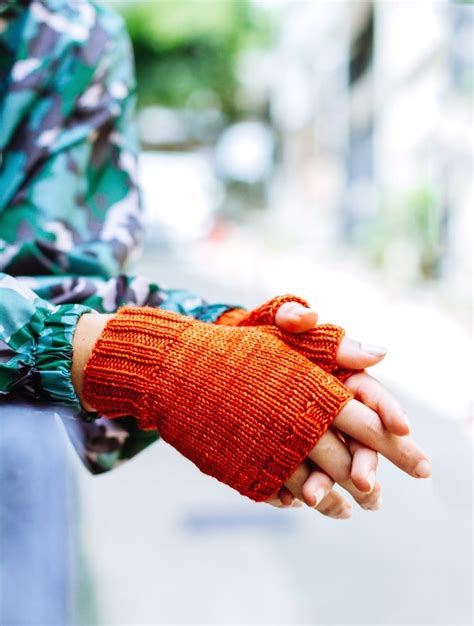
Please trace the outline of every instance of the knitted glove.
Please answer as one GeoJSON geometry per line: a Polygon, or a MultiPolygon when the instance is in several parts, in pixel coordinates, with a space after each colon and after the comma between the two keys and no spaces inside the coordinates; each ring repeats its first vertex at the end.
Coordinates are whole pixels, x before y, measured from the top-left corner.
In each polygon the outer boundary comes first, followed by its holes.
{"type": "Polygon", "coordinates": [[[266,500],[277,491],[311,450],[342,408],[352,397],[351,392],[340,382],[281,341],[281,332],[274,327],[252,328],[221,327],[160,309],[124,307],[109,321],[96,343],[85,369],[83,395],[99,413],[112,418],[127,415],[135,415],[142,429],[157,429],[161,437],[194,463],[201,471],[214,477],[256,501],[266,500]]]}
{"type": "MultiPolygon", "coordinates": [[[[332,375],[343,381],[359,370],[341,368],[336,361],[336,354],[341,341],[345,333],[344,329],[338,326],[330,324],[318,324],[314,328],[302,333],[296,334],[281,330],[281,337],[289,346],[298,351],[311,361],[332,375]]],[[[278,296],[268,301],[262,305],[250,311],[246,311],[242,309],[231,309],[219,317],[216,323],[220,325],[231,326],[275,326],[275,316],[280,307],[287,302],[296,302],[309,309],[309,304],[302,298],[290,294],[282,296],[278,296]]]]}

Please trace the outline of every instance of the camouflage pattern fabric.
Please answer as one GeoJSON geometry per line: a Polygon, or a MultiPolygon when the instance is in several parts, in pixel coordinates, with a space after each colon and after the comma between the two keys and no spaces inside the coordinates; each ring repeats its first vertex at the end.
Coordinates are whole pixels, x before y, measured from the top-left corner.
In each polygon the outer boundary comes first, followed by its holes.
{"type": "Polygon", "coordinates": [[[88,0],[0,0],[0,395],[21,394],[68,406],[61,414],[67,430],[84,463],[94,473],[106,472],[159,438],[156,433],[139,431],[133,418],[114,420],[83,414],[70,380],[73,334],[78,318],[85,312],[112,312],[124,304],[162,307],[212,322],[231,306],[223,304],[209,304],[189,291],[164,289],[142,278],[118,273],[139,249],[143,231],[137,172],[137,145],[133,123],[135,85],[130,43],[120,17],[88,0]]]}

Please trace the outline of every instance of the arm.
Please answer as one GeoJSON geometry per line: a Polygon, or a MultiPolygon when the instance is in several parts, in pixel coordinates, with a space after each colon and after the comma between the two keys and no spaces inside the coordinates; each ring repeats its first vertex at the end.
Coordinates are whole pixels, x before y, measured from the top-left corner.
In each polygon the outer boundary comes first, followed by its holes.
{"type": "Polygon", "coordinates": [[[84,370],[93,348],[108,321],[114,316],[112,315],[100,315],[84,314],[79,321],[73,339],[73,358],[71,372],[71,379],[79,400],[86,411],[93,412],[94,408],[87,402],[83,395],[84,370]]]}
{"type": "MultiPolygon", "coordinates": [[[[141,278],[116,274],[138,248],[142,234],[141,206],[136,176],[137,147],[133,119],[135,85],[130,44],[121,19],[108,10],[85,2],[82,6],[46,2],[16,7],[0,33],[0,45],[8,51],[5,91],[1,93],[0,149],[3,159],[0,174],[0,270],[8,270],[9,276],[3,274],[0,292],[0,338],[4,358],[0,364],[0,396],[18,391],[54,402],[63,401],[50,393],[44,383],[64,384],[64,376],[48,375],[41,379],[34,364],[35,346],[48,341],[52,310],[68,312],[66,319],[77,322],[81,311],[109,312],[126,303],[166,308],[212,322],[229,307],[222,305],[209,305],[189,291],[164,289],[141,278]],[[12,275],[24,277],[15,282],[12,275]]],[[[104,417],[89,422],[79,415],[64,422],[84,463],[94,472],[106,471],[157,439],[156,433],[142,433],[132,420],[125,418],[112,423],[104,417]]],[[[69,358],[73,331],[71,322],[64,354],[69,358]]],[[[70,388],[65,392],[71,404],[79,408],[79,401],[70,388]]]]}
{"type": "Polygon", "coordinates": [[[95,420],[84,414],[72,383],[70,373],[73,356],[72,341],[78,320],[84,315],[100,319],[90,308],[79,304],[70,304],[55,306],[40,297],[20,281],[10,276],[0,273],[0,415],[2,411],[1,399],[16,393],[49,402],[54,405],[81,460],[92,473],[101,473],[109,470],[138,453],[159,438],[155,432],[142,432],[133,419],[125,417],[114,422],[98,415],[95,420]],[[68,405],[68,409],[64,412],[60,405],[68,405]]]}

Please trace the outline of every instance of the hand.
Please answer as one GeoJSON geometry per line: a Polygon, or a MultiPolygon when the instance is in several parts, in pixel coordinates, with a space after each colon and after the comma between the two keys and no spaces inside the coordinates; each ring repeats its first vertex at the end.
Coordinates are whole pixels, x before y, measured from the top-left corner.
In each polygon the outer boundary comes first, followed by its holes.
{"type": "MultiPolygon", "coordinates": [[[[339,493],[332,491],[334,480],[325,472],[320,469],[313,469],[313,463],[303,463],[288,482],[288,486],[283,486],[278,495],[266,501],[275,506],[303,506],[302,501],[330,517],[345,519],[351,517],[352,507],[339,493]],[[301,499],[293,497],[298,494],[301,499]]],[[[381,503],[379,482],[375,487],[375,475],[378,463],[377,453],[352,440],[349,447],[352,454],[351,473],[352,486],[361,493],[354,493],[357,500],[364,507],[370,509],[378,509],[381,503]]],[[[318,316],[316,312],[295,302],[287,302],[280,307],[275,317],[275,323],[280,329],[293,333],[301,333],[309,330],[317,324],[318,316]]],[[[386,353],[384,349],[369,347],[371,351],[364,350],[360,344],[344,337],[338,352],[338,364],[348,368],[359,369],[371,366],[380,361],[386,353]]],[[[341,468],[347,466],[348,458],[347,453],[327,433],[326,455],[334,460],[341,468]]]]}
{"type": "MultiPolygon", "coordinates": [[[[403,440],[398,438],[409,433],[409,427],[405,414],[396,400],[374,379],[365,372],[357,372],[345,381],[358,400],[350,401],[332,424],[341,430],[347,446],[341,440],[341,433],[332,427],[321,439],[310,454],[308,460],[301,464],[277,495],[266,502],[277,506],[291,506],[294,496],[323,513],[332,517],[347,518],[351,515],[351,506],[340,494],[331,490],[335,480],[343,486],[363,508],[375,510],[381,506],[381,488],[375,477],[378,450],[402,469],[418,477],[428,477],[431,465],[421,450],[408,439],[403,440]],[[415,472],[415,466],[420,462],[427,464],[421,471],[415,472]],[[354,438],[354,433],[360,433],[365,429],[370,433],[354,438]],[[318,469],[313,470],[313,463],[318,464],[318,469]]],[[[375,346],[365,346],[344,336],[338,349],[337,362],[342,368],[363,369],[379,362],[387,351],[375,346]]],[[[292,333],[304,332],[314,327],[318,320],[316,312],[297,303],[288,302],[282,305],[276,314],[275,322],[278,327],[292,333]]]]}
{"type": "MultiPolygon", "coordinates": [[[[354,443],[348,439],[351,437],[373,448],[372,454],[378,449],[377,444],[385,455],[389,458],[392,453],[394,459],[399,451],[391,449],[390,442],[385,441],[380,435],[384,428],[377,425],[378,430],[374,428],[374,433],[378,434],[378,440],[373,443],[369,436],[365,442],[363,437],[359,435],[355,432],[360,425],[361,419],[360,415],[353,416],[351,412],[340,410],[335,420],[343,417],[340,424],[338,422],[334,424],[334,429],[330,431],[323,437],[318,440],[316,437],[313,441],[318,441],[307,457],[301,463],[297,470],[285,483],[285,488],[303,499],[315,496],[308,496],[305,492],[305,484],[307,489],[308,479],[310,476],[313,468],[313,464],[318,464],[330,479],[329,488],[333,487],[331,481],[339,482],[344,486],[344,476],[341,476],[344,465],[344,454],[349,456],[349,471],[347,474],[350,478],[350,469],[352,460],[351,453],[355,456],[358,452],[357,443],[355,448],[354,443]],[[331,454],[331,458],[326,461],[324,455],[324,444],[327,440],[327,448],[334,451],[334,455],[331,454]],[[342,460],[337,461],[337,466],[334,471],[331,465],[338,454],[340,457],[342,452],[342,460]],[[331,441],[327,438],[332,435],[331,441]],[[309,468],[308,473],[304,471],[309,468]],[[327,467],[323,466],[327,462],[327,467]],[[349,447],[345,446],[346,442],[349,447]],[[339,475],[335,474],[339,471],[339,475]],[[318,453],[321,458],[318,458],[318,453]]],[[[96,340],[99,335],[104,343],[102,330],[104,323],[104,316],[90,316],[84,315],[79,322],[74,338],[73,367],[72,366],[73,383],[81,400],[83,399],[82,388],[83,368],[80,364],[87,362],[89,369],[91,368],[90,363],[93,357],[89,358],[96,340]],[[74,370],[79,368],[76,381],[74,381],[74,370]]],[[[155,413],[150,413],[140,404],[133,405],[133,410],[137,413],[131,412],[130,405],[124,406],[118,406],[115,401],[111,401],[111,395],[116,392],[116,386],[108,378],[103,376],[103,366],[97,367],[97,362],[93,362],[96,368],[93,372],[94,376],[89,373],[88,383],[90,388],[90,392],[89,396],[92,406],[105,414],[110,413],[113,418],[116,414],[120,416],[122,411],[126,411],[126,414],[134,414],[137,419],[142,419],[144,427],[150,427],[149,423],[145,421],[151,417],[155,420],[155,413]],[[97,380],[98,396],[92,397],[96,378],[97,380]],[[103,403],[107,403],[106,407],[103,403]]],[[[202,463],[197,451],[202,440],[199,437],[193,440],[193,445],[186,447],[186,443],[184,435],[189,432],[186,428],[186,424],[182,424],[179,420],[171,420],[178,431],[177,433],[167,431],[167,440],[162,432],[163,438],[191,460],[203,471],[215,475],[212,471],[206,471],[208,466],[202,467],[207,458],[204,454],[202,463]],[[182,450],[185,446],[187,450],[182,450]]],[[[155,311],[146,307],[142,309],[132,308],[126,314],[131,315],[146,317],[147,324],[143,323],[143,333],[147,332],[152,335],[161,329],[164,322],[173,323],[181,326],[185,324],[192,326],[191,322],[187,322],[183,317],[176,314],[155,311]],[[148,324],[148,317],[158,318],[156,324],[148,324]]],[[[248,330],[249,336],[252,336],[255,343],[256,353],[254,365],[262,367],[270,353],[284,351],[284,346],[278,341],[272,340],[270,336],[262,335],[263,344],[260,346],[260,339],[257,340],[258,332],[248,330]]],[[[223,475],[219,474],[219,479],[247,495],[251,494],[254,500],[258,498],[258,489],[264,488],[263,484],[258,485],[248,484],[244,481],[240,483],[232,476],[223,475]]],[[[219,357],[222,351],[217,349],[220,345],[218,341],[219,337],[221,342],[224,336],[228,340],[227,333],[219,335],[219,331],[215,331],[204,324],[195,322],[193,328],[200,337],[205,335],[207,343],[210,337],[216,336],[216,349],[215,358],[219,357]]],[[[304,363],[301,359],[293,358],[291,351],[286,355],[292,365],[293,370],[305,371],[312,379],[317,376],[317,370],[313,370],[309,365],[305,368],[304,363]]],[[[212,389],[210,393],[213,404],[213,419],[218,416],[223,424],[227,424],[226,420],[230,419],[228,411],[221,411],[221,399],[211,393],[212,389]]],[[[130,367],[130,361],[127,356],[124,358],[123,353],[114,349],[115,343],[108,341],[111,345],[114,358],[118,358],[123,366],[126,382],[135,381],[134,377],[129,375],[128,368],[125,373],[126,368],[130,367]]],[[[154,394],[159,394],[161,404],[163,400],[161,393],[164,396],[166,401],[174,402],[173,396],[164,394],[162,386],[159,386],[150,390],[145,389],[140,391],[141,395],[148,394],[154,399],[154,394]]],[[[291,413],[288,412],[288,402],[283,402],[280,409],[276,410],[273,406],[273,419],[277,419],[281,411],[285,414],[286,421],[291,420],[291,413]]],[[[354,399],[346,403],[341,403],[340,406],[344,405],[345,409],[350,405],[355,406],[356,413],[360,411],[359,403],[363,408],[363,404],[354,399]]],[[[283,396],[288,393],[288,389],[283,386],[279,385],[277,377],[273,382],[281,396],[283,396]]],[[[380,413],[380,418],[384,418],[383,403],[381,398],[373,408],[380,413]]],[[[255,467],[255,457],[251,454],[247,454],[246,461],[250,470],[255,467]]],[[[231,360],[228,363],[231,370],[235,374],[241,371],[238,364],[231,360]]],[[[135,386],[135,382],[132,383],[129,390],[131,401],[137,397],[135,386]]],[[[244,341],[244,335],[235,332],[231,337],[236,340],[244,341]]],[[[363,383],[357,393],[361,400],[363,393],[363,383]]],[[[241,354],[240,349],[235,348],[235,354],[236,360],[241,354]]],[[[234,396],[227,393],[227,399],[229,402],[234,400],[234,396]]],[[[255,406],[260,410],[261,406],[257,397],[255,401],[255,406]]],[[[336,357],[335,353],[339,346],[339,340],[334,348],[333,359],[336,357]]],[[[341,400],[344,396],[343,389],[341,386],[339,391],[343,395],[338,396],[341,400]]],[[[148,379],[144,377],[142,381],[145,386],[148,384],[148,379]]],[[[217,441],[213,444],[219,446],[220,442],[219,437],[215,436],[217,441]]],[[[115,336],[114,334],[115,326],[108,333],[113,335],[112,340],[115,336]]],[[[301,404],[304,399],[301,394],[297,398],[301,404]]],[[[159,423],[160,429],[163,427],[166,431],[166,424],[159,423]]],[[[131,343],[137,350],[141,344],[131,343]]],[[[362,503],[366,506],[371,504],[367,500],[362,503]]],[[[193,413],[191,405],[189,407],[189,414],[193,413]]],[[[332,493],[335,498],[341,497],[338,494],[332,493]]],[[[193,429],[189,434],[197,435],[193,429]]],[[[94,361],[101,360],[98,355],[94,361]]],[[[226,394],[226,389],[224,386],[222,392],[226,394]]],[[[354,488],[350,485],[347,490],[351,490],[354,488]]],[[[371,412],[369,408],[365,406],[365,410],[371,412]]],[[[360,495],[351,491],[356,497],[360,495]]],[[[116,369],[115,364],[113,370],[115,373],[116,369]]],[[[172,359],[168,365],[174,362],[172,359]]],[[[155,428],[155,422],[151,425],[155,428]]],[[[373,491],[376,489],[377,485],[375,485],[373,491]]],[[[324,389],[324,382],[321,389],[324,389]]],[[[406,459],[411,455],[407,454],[406,459]]],[[[275,483],[276,490],[278,483],[275,483]]],[[[113,320],[109,320],[111,325],[113,320]]],[[[205,371],[201,374],[205,376],[205,371]]],[[[257,379],[255,384],[259,384],[257,379]]],[[[318,380],[316,384],[321,384],[318,380]]],[[[157,420],[160,415],[156,415],[157,420]]],[[[279,362],[277,358],[276,364],[279,362]]],[[[225,469],[226,466],[221,466],[225,469]]],[[[370,387],[368,391],[370,393],[370,387]]]]}

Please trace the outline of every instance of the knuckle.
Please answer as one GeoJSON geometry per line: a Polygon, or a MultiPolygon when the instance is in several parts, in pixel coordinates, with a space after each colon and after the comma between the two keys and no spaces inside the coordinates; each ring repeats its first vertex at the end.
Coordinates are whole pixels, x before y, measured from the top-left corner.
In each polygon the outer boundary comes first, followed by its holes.
{"type": "Polygon", "coordinates": [[[412,471],[414,470],[417,462],[417,459],[414,458],[410,450],[409,450],[404,447],[400,447],[397,453],[397,465],[402,468],[412,471]]]}
{"type": "Polygon", "coordinates": [[[379,440],[383,435],[383,427],[380,419],[377,413],[371,411],[371,412],[367,419],[365,426],[367,434],[371,440],[379,440]]]}
{"type": "Polygon", "coordinates": [[[342,484],[352,482],[351,475],[352,468],[350,459],[341,463],[341,465],[338,470],[337,482],[342,484]]]}

